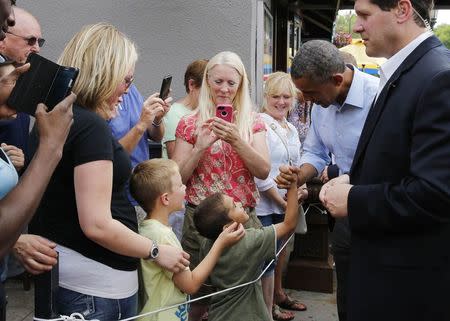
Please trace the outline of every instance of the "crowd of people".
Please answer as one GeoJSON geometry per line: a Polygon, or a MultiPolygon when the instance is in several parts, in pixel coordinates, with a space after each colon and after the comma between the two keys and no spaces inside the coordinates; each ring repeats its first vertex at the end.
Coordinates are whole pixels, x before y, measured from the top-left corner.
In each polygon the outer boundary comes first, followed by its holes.
{"type": "MultiPolygon", "coordinates": [[[[15,111],[7,102],[18,77],[29,70],[28,55],[39,52],[45,42],[37,18],[10,0],[0,0],[0,272],[3,282],[7,272],[7,258],[10,251],[29,273],[42,274],[59,264],[59,285],[54,312],[65,316],[78,312],[86,319],[118,320],[146,313],[140,320],[293,320],[296,311],[304,311],[308,307],[285,293],[282,281],[288,253],[276,254],[297,225],[301,204],[308,196],[304,184],[316,177],[324,183],[319,200],[336,221],[331,238],[337,278],[337,310],[340,321],[385,320],[450,321],[445,294],[450,284],[450,256],[446,247],[450,237],[450,172],[445,159],[450,147],[450,53],[432,33],[429,23],[433,0],[355,0],[355,31],[362,35],[369,55],[388,57],[377,78],[359,71],[355,62],[326,40],[312,40],[302,44],[292,62],[290,74],[275,71],[265,81],[261,106],[256,106],[251,97],[246,69],[239,55],[227,50],[189,64],[184,75],[185,96],[172,103],[172,96],[162,99],[157,91],[144,98],[133,82],[138,55],[134,41],[108,22],[86,25],[68,41],[57,63],[80,69],[71,93],[51,110],[39,103],[34,117],[15,111]],[[162,143],[162,158],[150,159],[148,139],[162,143]],[[186,305],[188,299],[203,298],[186,305]],[[156,314],[152,311],[173,306],[156,314]]],[[[0,282],[0,321],[6,320],[6,296],[0,282]]]]}

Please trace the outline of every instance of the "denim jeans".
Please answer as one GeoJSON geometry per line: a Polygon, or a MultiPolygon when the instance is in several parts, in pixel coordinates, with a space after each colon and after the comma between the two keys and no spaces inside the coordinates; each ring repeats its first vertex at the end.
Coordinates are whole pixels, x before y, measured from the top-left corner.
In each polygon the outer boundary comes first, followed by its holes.
{"type": "MultiPolygon", "coordinates": [[[[264,227],[277,224],[283,222],[284,220],[285,214],[279,214],[273,213],[275,214],[271,214],[263,216],[258,216],[258,218],[264,227]]],[[[266,271],[263,276],[263,277],[267,277],[273,275],[275,267],[277,261],[277,257],[275,260],[266,271]]],[[[277,239],[277,245],[276,252],[280,249],[283,244],[285,240],[281,239],[277,239]]],[[[264,269],[271,260],[270,261],[264,263],[264,269]]]]}
{"type": "Polygon", "coordinates": [[[112,321],[131,317],[137,315],[137,293],[130,297],[122,299],[109,299],[87,295],[63,288],[60,287],[57,296],[57,313],[64,315],[70,316],[70,314],[77,312],[82,314],[87,319],[97,319],[101,321],[112,321]]]}

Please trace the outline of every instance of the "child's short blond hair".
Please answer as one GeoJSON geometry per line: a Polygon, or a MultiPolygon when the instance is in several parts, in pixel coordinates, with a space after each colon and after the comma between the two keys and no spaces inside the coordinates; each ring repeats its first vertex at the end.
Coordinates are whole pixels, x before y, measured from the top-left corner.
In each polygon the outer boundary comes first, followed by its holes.
{"type": "Polygon", "coordinates": [[[138,164],[133,171],[130,180],[130,191],[132,196],[146,212],[147,214],[151,212],[155,206],[155,202],[160,195],[171,192],[173,188],[171,179],[179,170],[177,163],[169,159],[151,159],[138,164]]]}

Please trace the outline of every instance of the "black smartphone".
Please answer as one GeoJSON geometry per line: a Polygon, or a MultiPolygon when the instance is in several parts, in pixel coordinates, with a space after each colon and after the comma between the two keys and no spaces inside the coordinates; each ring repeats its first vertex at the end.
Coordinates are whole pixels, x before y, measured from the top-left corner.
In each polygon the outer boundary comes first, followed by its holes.
{"type": "Polygon", "coordinates": [[[62,100],[70,94],[71,90],[76,79],[78,75],[79,71],[77,68],[61,66],[58,73],[57,73],[52,87],[48,95],[45,103],[49,110],[55,106],[62,100]]]}
{"type": "Polygon", "coordinates": [[[159,97],[163,100],[165,100],[168,96],[169,95],[172,78],[172,76],[170,75],[168,75],[163,78],[159,97]]]}
{"type": "Polygon", "coordinates": [[[31,53],[26,61],[30,63],[30,69],[19,77],[7,101],[7,105],[19,112],[24,112],[34,116],[38,104],[43,103],[47,106],[48,110],[52,109],[62,100],[69,95],[79,72],[77,68],[61,66],[35,53],[31,53]]]}

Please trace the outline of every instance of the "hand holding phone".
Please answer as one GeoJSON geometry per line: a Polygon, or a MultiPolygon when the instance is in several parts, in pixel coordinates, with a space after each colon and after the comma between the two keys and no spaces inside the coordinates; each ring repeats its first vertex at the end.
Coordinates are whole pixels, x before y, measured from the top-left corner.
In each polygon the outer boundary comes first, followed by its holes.
{"type": "Polygon", "coordinates": [[[59,102],[69,95],[79,72],[77,68],[61,66],[35,53],[29,55],[27,60],[31,65],[28,71],[20,75],[7,101],[8,106],[18,111],[28,113],[34,117],[38,103],[44,103],[50,112],[59,102]]]}
{"type": "Polygon", "coordinates": [[[163,101],[168,97],[170,90],[171,83],[172,79],[172,76],[170,75],[166,75],[168,76],[164,77],[162,83],[159,96],[163,101]]]}
{"type": "Polygon", "coordinates": [[[220,104],[216,106],[216,117],[220,118],[228,122],[232,123],[233,121],[233,109],[232,105],[228,104],[220,104]]]}

